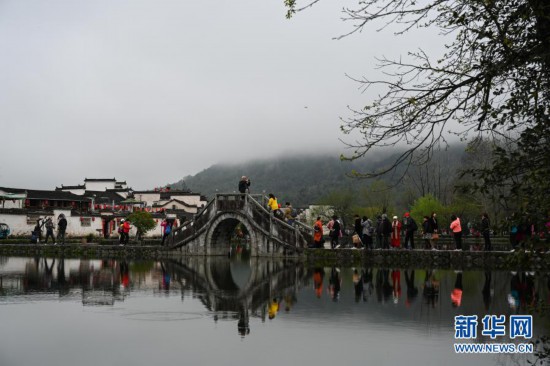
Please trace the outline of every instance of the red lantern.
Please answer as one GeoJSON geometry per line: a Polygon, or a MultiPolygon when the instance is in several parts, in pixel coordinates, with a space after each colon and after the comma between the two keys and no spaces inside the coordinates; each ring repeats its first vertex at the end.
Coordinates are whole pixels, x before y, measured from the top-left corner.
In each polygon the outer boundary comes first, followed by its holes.
{"type": "Polygon", "coordinates": [[[92,221],[95,221],[95,217],[92,217],[92,221]]]}
{"type": "Polygon", "coordinates": [[[26,207],[30,206],[30,200],[29,199],[25,199],[25,205],[26,207]]]}

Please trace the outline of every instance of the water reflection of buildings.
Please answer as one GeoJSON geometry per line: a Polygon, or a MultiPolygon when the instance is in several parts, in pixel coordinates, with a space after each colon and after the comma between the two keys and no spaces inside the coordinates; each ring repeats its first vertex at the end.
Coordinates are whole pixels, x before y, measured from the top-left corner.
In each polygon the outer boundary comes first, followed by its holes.
{"type": "MultiPolygon", "coordinates": [[[[160,271],[156,271],[153,262],[134,262],[130,264],[123,260],[85,260],[54,258],[40,258],[13,258],[12,270],[2,272],[0,279],[0,293],[7,296],[32,295],[56,295],[60,298],[69,299],[80,297],[84,305],[112,305],[117,301],[124,301],[124,297],[132,289],[144,290],[149,289],[156,289],[157,279],[161,276],[160,271]],[[134,271],[130,272],[130,265],[134,266],[134,271]]],[[[39,298],[47,299],[47,296],[43,296],[39,298]]]]}

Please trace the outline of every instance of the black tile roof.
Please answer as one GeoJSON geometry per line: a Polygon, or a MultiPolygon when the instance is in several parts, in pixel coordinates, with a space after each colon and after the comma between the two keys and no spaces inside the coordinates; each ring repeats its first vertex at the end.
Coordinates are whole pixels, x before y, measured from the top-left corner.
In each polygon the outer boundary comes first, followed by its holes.
{"type": "Polygon", "coordinates": [[[27,195],[27,199],[53,200],[64,201],[70,201],[89,202],[90,200],[86,197],[74,194],[70,192],[63,191],[33,190],[26,190],[27,195]]]}
{"type": "Polygon", "coordinates": [[[88,202],[90,200],[87,198],[82,196],[76,195],[70,192],[55,190],[41,190],[18,188],[0,187],[0,190],[10,193],[26,193],[27,199],[52,200],[88,202]]]}
{"type": "Polygon", "coordinates": [[[98,178],[85,178],[84,181],[87,182],[101,182],[112,181],[116,182],[116,179],[114,178],[104,178],[106,179],[98,178]]]}
{"type": "Polygon", "coordinates": [[[14,188],[4,187],[0,187],[0,190],[4,191],[8,193],[25,193],[26,190],[24,189],[14,188]]]}
{"type": "Polygon", "coordinates": [[[106,189],[106,191],[111,192],[129,192],[129,189],[127,188],[115,188],[113,189],[106,189]]]}
{"type": "Polygon", "coordinates": [[[81,185],[69,186],[61,185],[61,187],[56,187],[56,191],[66,190],[69,189],[85,189],[85,185],[81,185]]]}
{"type": "Polygon", "coordinates": [[[94,191],[86,190],[83,195],[90,199],[94,198],[94,203],[99,204],[112,204],[113,200],[117,204],[126,199],[112,190],[102,191],[94,191]]]}

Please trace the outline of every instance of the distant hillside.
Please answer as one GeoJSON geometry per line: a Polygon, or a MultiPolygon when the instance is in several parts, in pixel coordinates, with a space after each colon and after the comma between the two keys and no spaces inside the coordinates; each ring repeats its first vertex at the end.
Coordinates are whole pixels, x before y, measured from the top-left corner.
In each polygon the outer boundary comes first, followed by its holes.
{"type": "Polygon", "coordinates": [[[354,191],[369,185],[368,181],[350,178],[346,176],[354,169],[358,171],[366,171],[378,168],[389,162],[389,159],[375,162],[364,159],[352,162],[341,161],[338,156],[294,156],[281,158],[246,162],[241,164],[223,165],[214,165],[193,176],[188,176],[173,185],[174,188],[181,188],[185,187],[210,197],[217,192],[224,193],[237,191],[238,182],[243,174],[251,178],[251,193],[273,193],[278,197],[280,202],[290,201],[294,206],[302,206],[316,203],[329,192],[340,189],[350,189],[354,191]]]}

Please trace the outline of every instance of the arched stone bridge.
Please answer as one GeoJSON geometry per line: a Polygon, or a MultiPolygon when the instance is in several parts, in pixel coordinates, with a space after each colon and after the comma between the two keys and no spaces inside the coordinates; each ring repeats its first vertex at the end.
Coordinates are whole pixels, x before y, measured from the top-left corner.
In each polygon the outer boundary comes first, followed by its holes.
{"type": "Polygon", "coordinates": [[[313,230],[308,226],[296,221],[294,227],[276,218],[267,208],[267,198],[262,195],[240,194],[217,194],[193,219],[174,229],[169,245],[170,249],[180,251],[184,254],[209,255],[227,255],[230,245],[230,240],[239,222],[245,227],[250,239],[250,256],[272,256],[295,255],[301,253],[313,240],[313,230]]]}

